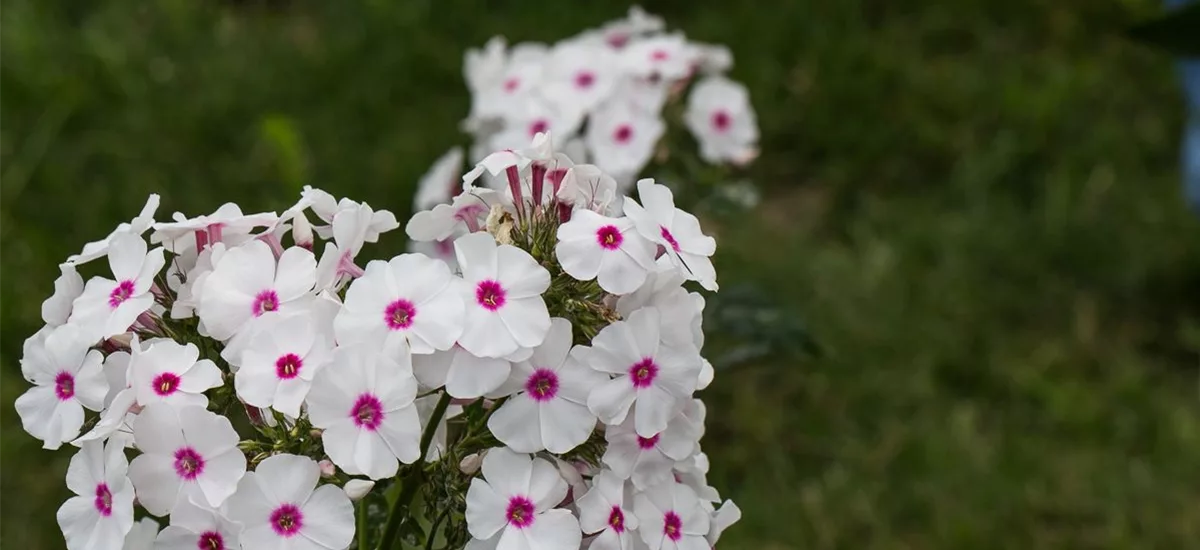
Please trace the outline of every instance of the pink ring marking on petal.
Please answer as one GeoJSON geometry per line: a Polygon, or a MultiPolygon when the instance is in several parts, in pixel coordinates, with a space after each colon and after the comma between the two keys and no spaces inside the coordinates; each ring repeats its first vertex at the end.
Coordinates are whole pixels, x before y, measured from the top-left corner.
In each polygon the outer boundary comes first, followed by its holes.
{"type": "Polygon", "coordinates": [[[531,123],[529,129],[529,133],[530,137],[534,137],[539,133],[545,133],[549,128],[549,124],[546,120],[542,119],[538,119],[531,123]]]}
{"type": "Polygon", "coordinates": [[[719,109],[714,111],[711,118],[713,127],[717,132],[722,133],[728,130],[732,122],[732,119],[729,113],[723,109],[719,109]]]}
{"type": "Polygon", "coordinates": [[[178,390],[181,379],[177,374],[170,372],[163,372],[156,376],[152,381],[151,385],[156,394],[163,397],[166,397],[174,393],[178,390]]]}
{"type": "Polygon", "coordinates": [[[664,226],[660,226],[660,234],[663,239],[670,245],[675,252],[679,252],[681,250],[679,244],[670,231],[664,226]]]}
{"type": "Polygon", "coordinates": [[[60,371],[55,378],[55,393],[57,398],[61,401],[67,401],[73,398],[75,394],[75,381],[73,375],[65,371],[60,371]]]}
{"type": "Polygon", "coordinates": [[[135,290],[135,284],[131,279],[122,281],[110,292],[109,301],[108,301],[110,308],[115,309],[131,297],[135,290]]]}
{"type": "Polygon", "coordinates": [[[200,535],[197,541],[197,550],[225,550],[226,548],[222,535],[216,531],[206,531],[200,535]]]}
{"type": "Polygon", "coordinates": [[[377,397],[370,393],[363,393],[356,400],[349,414],[353,421],[358,427],[372,431],[376,430],[382,422],[385,416],[382,403],[377,397]]]}
{"type": "Polygon", "coordinates": [[[660,438],[660,434],[656,434],[648,438],[637,436],[637,441],[640,449],[645,450],[653,449],[657,444],[660,438]]]}
{"type": "Polygon", "coordinates": [[[595,75],[590,71],[584,70],[576,74],[574,80],[576,87],[583,89],[591,88],[595,81],[595,75]]]}
{"type": "Polygon", "coordinates": [[[269,522],[275,533],[284,538],[289,538],[297,534],[304,525],[303,514],[297,506],[289,503],[285,503],[277,507],[270,515],[269,522]]]}
{"type": "Polygon", "coordinates": [[[621,124],[613,131],[613,138],[616,143],[624,145],[628,143],[633,137],[633,129],[631,125],[627,124],[621,124]]]}
{"type": "Polygon", "coordinates": [[[667,60],[670,57],[668,52],[663,49],[657,49],[652,51],[650,57],[652,61],[657,61],[659,62],[667,60]]]}
{"type": "Polygon", "coordinates": [[[607,225],[599,228],[596,233],[598,244],[603,248],[609,250],[619,249],[624,239],[623,235],[617,227],[612,225],[607,225]]]}
{"type": "Polygon", "coordinates": [[[533,502],[525,496],[517,495],[510,498],[506,513],[506,519],[509,525],[519,529],[523,529],[532,525],[535,519],[535,508],[533,502]]]}
{"type": "Polygon", "coordinates": [[[556,373],[547,369],[538,369],[526,379],[525,387],[526,393],[532,399],[539,402],[549,401],[555,397],[559,388],[559,380],[556,373]]]}
{"type": "Polygon", "coordinates": [[[477,303],[482,307],[491,311],[499,310],[506,302],[506,292],[498,281],[491,280],[479,281],[476,291],[477,303]]]}
{"type": "Polygon", "coordinates": [[[391,303],[385,308],[384,315],[385,324],[393,331],[406,329],[411,326],[415,318],[417,311],[413,303],[404,299],[397,299],[391,303]]]}
{"type": "Polygon", "coordinates": [[[184,446],[176,450],[174,454],[174,468],[179,478],[190,481],[194,479],[203,473],[205,466],[205,459],[197,452],[193,448],[184,446]]]}
{"type": "Polygon", "coordinates": [[[94,505],[100,515],[104,517],[109,517],[112,513],[112,505],[113,501],[111,492],[106,483],[101,483],[96,486],[95,493],[94,505]]]}
{"type": "Polygon", "coordinates": [[[622,533],[626,530],[624,513],[620,507],[613,505],[607,522],[611,529],[617,533],[622,533]]]}
{"type": "Polygon", "coordinates": [[[280,304],[276,292],[268,289],[260,292],[256,295],[252,305],[252,312],[255,317],[259,317],[265,313],[278,310],[280,304]]]}
{"type": "Polygon", "coordinates": [[[298,376],[300,371],[303,366],[303,360],[297,355],[293,353],[287,353],[277,359],[275,364],[277,377],[282,380],[289,380],[298,376]]]}
{"type": "Polygon", "coordinates": [[[647,357],[630,367],[628,372],[633,386],[638,389],[642,389],[651,385],[658,375],[659,368],[651,357],[647,357]]]}
{"type": "Polygon", "coordinates": [[[505,81],[503,85],[503,88],[506,93],[511,93],[515,92],[518,88],[520,84],[520,80],[516,77],[512,77],[505,81]]]}
{"type": "Polygon", "coordinates": [[[683,536],[682,525],[682,521],[679,515],[672,510],[670,510],[664,513],[664,521],[663,532],[666,537],[673,541],[677,541],[683,536]]]}

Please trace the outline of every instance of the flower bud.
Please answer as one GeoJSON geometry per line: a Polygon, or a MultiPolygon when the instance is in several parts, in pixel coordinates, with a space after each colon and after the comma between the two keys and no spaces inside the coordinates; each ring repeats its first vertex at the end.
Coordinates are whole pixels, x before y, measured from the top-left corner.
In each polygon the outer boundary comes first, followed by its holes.
{"type": "Polygon", "coordinates": [[[322,476],[327,478],[332,477],[336,474],[336,467],[329,459],[325,459],[318,462],[319,468],[322,476]]]}
{"type": "Polygon", "coordinates": [[[292,234],[293,241],[296,245],[311,251],[313,250],[314,242],[312,227],[305,214],[302,211],[297,213],[293,219],[292,234]]]}
{"type": "Polygon", "coordinates": [[[469,455],[461,460],[459,466],[461,472],[468,475],[472,475],[479,471],[483,460],[484,452],[469,455]]]}
{"type": "Polygon", "coordinates": [[[352,479],[347,482],[343,488],[344,491],[351,501],[357,501],[364,497],[373,489],[375,482],[368,480],[352,479]]]}

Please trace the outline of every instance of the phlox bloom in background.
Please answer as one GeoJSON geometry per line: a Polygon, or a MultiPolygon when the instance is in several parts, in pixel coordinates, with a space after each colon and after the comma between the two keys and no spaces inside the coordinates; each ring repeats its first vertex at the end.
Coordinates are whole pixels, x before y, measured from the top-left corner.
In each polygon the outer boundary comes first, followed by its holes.
{"type": "Polygon", "coordinates": [[[629,550],[633,547],[638,521],[632,510],[632,502],[626,498],[626,480],[611,471],[602,471],[592,479],[592,487],[578,499],[579,519],[582,531],[588,534],[599,533],[591,543],[590,550],[629,550]]]}
{"type": "Polygon", "coordinates": [[[750,104],[748,92],[745,87],[722,76],[709,76],[698,82],[689,97],[684,121],[700,143],[701,156],[706,160],[715,163],[726,161],[744,162],[753,158],[758,137],[758,130],[754,112],[750,104]]]}
{"type": "Polygon", "coordinates": [[[127,477],[129,464],[120,445],[106,445],[97,441],[85,443],[71,460],[67,471],[66,484],[74,496],[64,503],[57,512],[57,519],[66,539],[66,545],[69,550],[120,549],[133,524],[133,510],[134,490],[127,477]]]}

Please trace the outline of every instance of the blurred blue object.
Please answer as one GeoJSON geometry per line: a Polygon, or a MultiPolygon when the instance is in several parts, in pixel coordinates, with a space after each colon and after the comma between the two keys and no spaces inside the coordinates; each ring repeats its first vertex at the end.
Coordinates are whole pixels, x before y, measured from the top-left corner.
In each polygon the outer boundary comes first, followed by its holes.
{"type": "MultiPolygon", "coordinates": [[[[1200,58],[1187,58],[1179,63],[1188,110],[1182,149],[1182,172],[1185,196],[1193,209],[1200,213],[1200,58]]],[[[1176,9],[1195,0],[1166,0],[1167,8],[1176,9]]]]}

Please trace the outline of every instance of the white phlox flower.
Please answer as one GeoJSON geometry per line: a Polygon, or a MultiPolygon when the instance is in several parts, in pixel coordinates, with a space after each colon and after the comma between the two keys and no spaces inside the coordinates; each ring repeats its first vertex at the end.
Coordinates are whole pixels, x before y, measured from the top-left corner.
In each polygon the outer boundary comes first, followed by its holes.
{"type": "Polygon", "coordinates": [[[447,204],[461,192],[461,176],[463,160],[463,150],[459,147],[455,147],[443,154],[419,180],[413,206],[414,210],[419,211],[428,210],[440,204],[447,204]]]}
{"type": "Polygon", "coordinates": [[[592,390],[588,400],[589,407],[606,425],[621,424],[633,408],[637,435],[651,437],[667,428],[668,422],[683,410],[695,389],[701,367],[699,354],[693,346],[668,346],[660,340],[662,321],[660,310],[650,307],[636,311],[625,320],[609,324],[593,339],[592,346],[581,350],[581,357],[594,369],[617,376],[592,390]]]}
{"type": "Polygon", "coordinates": [[[596,279],[601,288],[610,293],[619,295],[633,292],[643,284],[649,271],[653,269],[656,246],[637,232],[630,218],[610,218],[585,209],[580,209],[573,213],[571,220],[559,226],[557,236],[556,257],[566,273],[579,280],[596,279]]]}
{"type": "Polygon", "coordinates": [[[121,550],[153,550],[160,526],[155,520],[149,517],[144,517],[136,522],[126,536],[121,550]]]}
{"type": "Polygon", "coordinates": [[[634,510],[639,522],[638,532],[643,542],[652,550],[710,550],[711,548],[706,538],[710,530],[710,517],[692,489],[685,485],[669,481],[645,490],[634,497],[634,510]]]}
{"type": "Polygon", "coordinates": [[[489,418],[488,427],[499,441],[515,451],[530,453],[546,450],[558,454],[565,453],[585,442],[595,427],[597,417],[587,408],[587,399],[590,389],[606,379],[569,355],[572,345],[572,330],[570,320],[554,318],[544,342],[535,348],[529,359],[514,363],[508,385],[514,389],[512,396],[489,418]]]}
{"type": "Polygon", "coordinates": [[[716,274],[710,258],[715,252],[716,244],[713,238],[703,234],[698,220],[694,215],[675,207],[671,190],[648,179],[638,180],[637,187],[641,204],[627,196],[624,202],[624,213],[634,221],[639,232],[648,239],[663,247],[666,253],[676,266],[683,270],[688,280],[696,280],[705,288],[711,291],[717,291],[716,274]]]}
{"type": "Polygon", "coordinates": [[[504,129],[491,136],[489,143],[490,148],[494,150],[515,149],[527,144],[532,138],[541,133],[552,133],[557,135],[566,136],[574,134],[582,123],[584,112],[576,105],[552,103],[540,97],[528,96],[515,101],[502,117],[504,129]]]}
{"type": "Polygon", "coordinates": [[[577,164],[568,169],[564,175],[556,195],[559,200],[576,208],[589,210],[604,215],[608,215],[621,212],[620,205],[621,196],[617,194],[617,183],[615,179],[601,171],[597,166],[586,164],[577,164]]]}
{"type": "Polygon", "coordinates": [[[584,139],[592,155],[593,163],[610,173],[619,174],[631,174],[639,172],[650,160],[654,153],[654,149],[665,130],[665,125],[657,114],[650,114],[634,108],[628,102],[610,100],[589,117],[589,123],[584,139]]]}
{"type": "Polygon", "coordinates": [[[315,375],[332,359],[332,344],[327,333],[318,331],[317,323],[311,316],[300,314],[271,316],[242,353],[240,367],[235,376],[235,387],[238,397],[248,405],[263,408],[272,408],[291,418],[299,417],[301,404],[308,393],[315,375]]]}
{"type": "MultiPolygon", "coordinates": [[[[572,40],[562,42],[555,46],[549,55],[543,76],[543,92],[548,99],[566,111],[589,112],[612,94],[620,73],[616,55],[604,45],[584,40],[572,40]]],[[[556,133],[565,134],[556,129],[556,133]]]]}
{"type": "Polygon", "coordinates": [[[103,356],[100,351],[90,349],[90,342],[75,326],[68,324],[50,330],[44,337],[27,343],[21,362],[22,376],[35,385],[16,399],[15,406],[25,431],[42,441],[45,449],[58,449],[63,442],[72,440],[78,435],[84,420],[84,408],[95,411],[101,410],[109,386],[102,370],[103,356]]]}
{"type": "Polygon", "coordinates": [[[631,42],[621,51],[622,61],[627,71],[637,76],[671,81],[686,78],[693,72],[694,53],[690,49],[682,33],[672,33],[641,38],[631,42]]]}
{"type": "Polygon", "coordinates": [[[445,388],[446,392],[453,397],[463,399],[474,399],[482,396],[499,397],[498,391],[511,374],[512,362],[507,357],[477,357],[459,345],[455,345],[451,349],[427,355],[413,355],[413,373],[423,386],[430,388],[445,388]]]}
{"type": "Polygon", "coordinates": [[[334,327],[338,342],[343,345],[362,344],[389,350],[408,349],[417,354],[426,354],[449,349],[462,333],[465,306],[457,279],[444,262],[417,254],[402,254],[388,261],[374,260],[368,264],[363,276],[355,280],[346,292],[344,305],[335,318],[334,327]]]}
{"type": "Polygon", "coordinates": [[[134,490],[127,476],[129,464],[120,445],[105,445],[100,442],[88,442],[72,458],[68,467],[66,482],[68,488],[74,495],[57,510],[57,521],[63,532],[68,550],[116,550],[121,548],[133,525],[133,510],[134,490]]]}
{"type": "Polygon", "coordinates": [[[463,331],[458,344],[477,357],[502,357],[512,354],[520,348],[530,348],[540,345],[550,327],[550,316],[541,295],[550,285],[550,276],[547,270],[536,262],[527,252],[511,245],[497,245],[493,237],[486,233],[474,233],[460,238],[455,242],[456,252],[464,283],[461,287],[466,305],[466,314],[463,331]]]}
{"type": "Polygon", "coordinates": [[[236,203],[225,203],[211,214],[188,218],[178,211],[171,217],[176,221],[168,223],[156,223],[150,239],[151,243],[162,243],[166,249],[176,254],[194,254],[206,247],[218,243],[223,243],[229,246],[238,246],[252,239],[251,233],[254,229],[271,227],[277,224],[279,218],[275,212],[244,214],[236,203]]]}
{"type": "Polygon", "coordinates": [[[671,422],[665,430],[648,437],[639,436],[633,428],[630,417],[624,423],[606,428],[605,436],[608,446],[602,458],[603,463],[623,479],[631,479],[636,488],[644,489],[670,479],[672,475],[672,469],[676,462],[690,457],[695,451],[700,435],[692,424],[681,415],[671,422]]]}
{"type": "Polygon", "coordinates": [[[161,516],[170,512],[181,499],[191,499],[215,508],[221,505],[235,490],[246,469],[246,459],[237,445],[239,438],[228,419],[196,406],[188,406],[177,409],[165,404],[153,404],[144,408],[133,423],[134,438],[142,454],[133,459],[129,467],[129,477],[134,486],[139,503],[151,514],[161,516]]]}
{"type": "Polygon", "coordinates": [[[147,251],[147,244],[141,237],[132,233],[122,233],[112,239],[108,248],[108,260],[115,280],[102,277],[94,277],[87,282],[81,295],[74,300],[68,323],[78,325],[86,336],[98,340],[127,332],[140,315],[149,310],[154,303],[154,297],[151,292],[155,277],[166,265],[162,247],[147,251]]]}
{"type": "Polygon", "coordinates": [[[323,430],[322,439],[325,451],[337,466],[352,475],[365,475],[373,479],[394,477],[398,469],[398,460],[408,465],[420,457],[421,427],[414,401],[418,385],[411,373],[411,363],[407,352],[400,354],[402,364],[373,346],[359,346],[335,348],[333,362],[318,373],[307,399],[309,417],[313,426],[323,430]]]}
{"type": "Polygon", "coordinates": [[[633,548],[638,521],[632,510],[632,501],[626,497],[626,480],[609,470],[604,470],[592,479],[592,487],[577,500],[581,530],[585,533],[595,535],[589,550],[629,550],[633,548]]]}
{"type": "Polygon", "coordinates": [[[223,515],[216,509],[183,498],[171,512],[169,525],[157,535],[154,548],[161,550],[229,550],[241,548],[239,540],[241,526],[223,515]]]}
{"type": "Polygon", "coordinates": [[[474,540],[467,548],[484,548],[493,547],[505,550],[574,550],[580,547],[582,536],[578,522],[569,510],[554,507],[567,495],[567,486],[554,465],[543,459],[530,457],[504,448],[490,450],[482,462],[483,478],[473,478],[467,494],[466,519],[469,531],[474,540]]]}
{"type": "Polygon", "coordinates": [[[73,264],[65,263],[60,265],[60,275],[54,282],[54,294],[42,303],[41,310],[42,320],[49,326],[59,326],[65,324],[70,316],[73,302],[83,293],[84,285],[82,278],[77,272],[73,264]]]}
{"type": "Polygon", "coordinates": [[[104,239],[87,243],[79,254],[68,257],[66,263],[73,265],[83,264],[107,255],[112,242],[117,237],[126,233],[140,236],[154,224],[154,216],[160,204],[160,197],[156,194],[149,194],[147,201],[138,215],[128,223],[121,223],[104,239]]]}
{"type": "Polygon", "coordinates": [[[228,503],[228,517],[236,518],[244,527],[239,539],[243,549],[301,550],[343,550],[353,542],[355,531],[354,505],[341,489],[333,485],[318,485],[320,471],[316,461],[306,457],[287,454],[279,454],[263,460],[253,472],[247,472],[239,484],[237,492],[228,503]]]}
{"type": "Polygon", "coordinates": [[[430,210],[416,212],[406,225],[406,232],[413,241],[434,241],[443,242],[464,234],[480,230],[484,221],[494,205],[502,202],[503,196],[490,189],[474,188],[464,191],[454,198],[450,204],[438,204],[430,210]]]}
{"type": "Polygon", "coordinates": [[[749,94],[745,87],[722,76],[709,76],[697,83],[690,94],[684,120],[700,145],[701,156],[706,160],[713,163],[727,162],[744,163],[755,155],[755,146],[758,139],[758,130],[755,114],[749,100],[749,94]]]}
{"type": "Polygon", "coordinates": [[[156,339],[145,342],[145,348],[136,345],[132,346],[128,374],[128,379],[135,393],[138,405],[145,406],[154,403],[165,403],[175,407],[189,406],[206,407],[209,401],[203,392],[222,385],[222,373],[212,360],[199,358],[199,349],[193,343],[181,344],[169,339],[156,339]]]}
{"type": "Polygon", "coordinates": [[[715,547],[720,537],[725,530],[741,519],[742,514],[740,509],[732,500],[726,500],[717,510],[712,513],[710,523],[710,530],[706,537],[708,542],[711,547],[715,547]]]}
{"type": "Polygon", "coordinates": [[[316,260],[312,253],[300,247],[293,247],[284,251],[277,261],[269,246],[261,241],[253,241],[227,251],[207,277],[197,310],[198,315],[211,336],[220,340],[228,340],[250,320],[272,312],[285,311],[310,297],[316,281],[316,260]]]}

